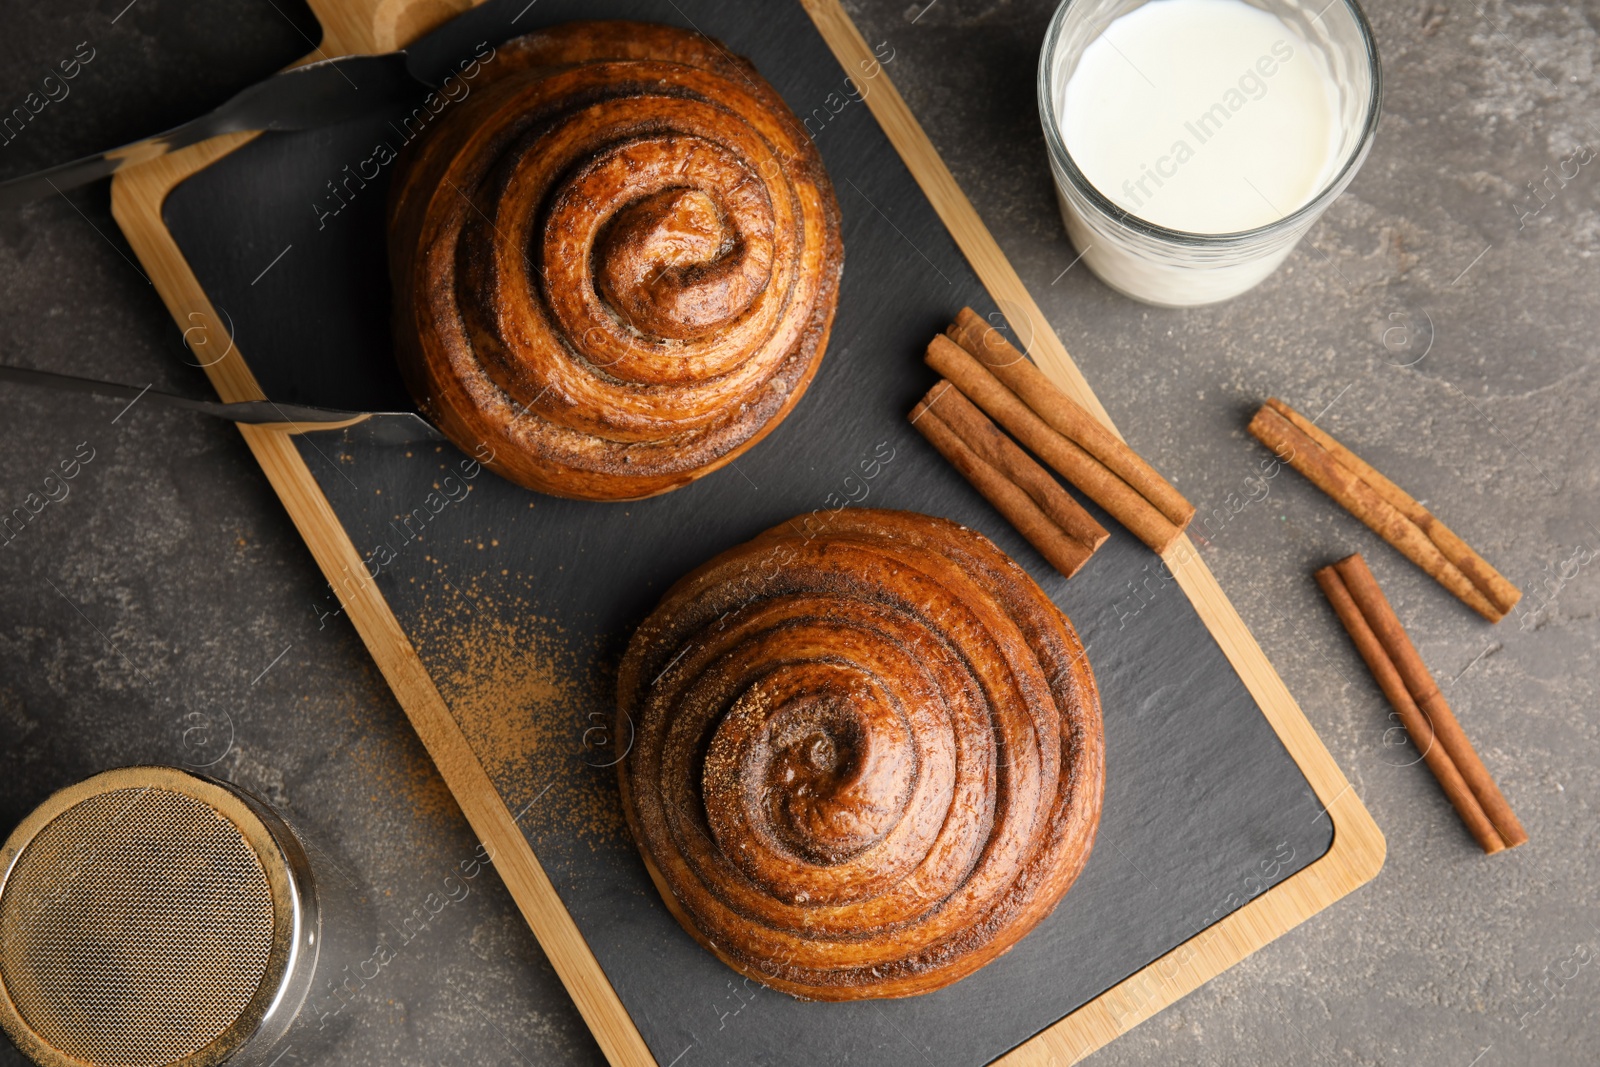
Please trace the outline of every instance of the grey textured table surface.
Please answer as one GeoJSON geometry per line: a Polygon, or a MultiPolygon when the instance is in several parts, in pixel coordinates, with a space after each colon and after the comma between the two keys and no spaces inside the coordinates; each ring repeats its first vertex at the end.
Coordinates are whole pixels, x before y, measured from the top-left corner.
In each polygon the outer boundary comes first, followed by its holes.
{"type": "MultiPolygon", "coordinates": [[[[1111,293],[1079,266],[1056,217],[1033,100],[1033,69],[1051,2],[852,0],[847,5],[870,42],[890,42],[894,80],[1040,302],[1055,328],[1126,435],[1196,503],[1204,556],[1388,837],[1390,858],[1380,878],[1091,1058],[1092,1063],[1481,1065],[1600,1063],[1597,849],[1596,643],[1600,635],[1600,446],[1591,435],[1600,406],[1593,343],[1600,312],[1600,170],[1541,184],[1581,145],[1600,150],[1599,5],[1386,2],[1369,7],[1386,67],[1385,119],[1365,170],[1274,278],[1230,305],[1180,312],[1149,309],[1111,293]],[[1411,748],[1397,742],[1387,708],[1310,579],[1312,568],[1356,549],[1364,552],[1533,840],[1494,859],[1479,854],[1411,748]],[[1520,613],[1490,628],[1291,472],[1263,485],[1250,481],[1262,452],[1242,427],[1267,394],[1298,405],[1421,498],[1528,593],[1520,613]]],[[[214,770],[282,804],[346,856],[389,917],[406,916],[476,845],[351,627],[321,611],[326,585],[236,432],[195,415],[0,387],[0,509],[19,505],[60,459],[93,451],[71,488],[0,547],[0,832],[54,789],[108,766],[194,761],[193,709],[227,709],[237,731],[214,770]]],[[[9,111],[85,41],[94,55],[69,89],[0,147],[0,174],[12,175],[175,124],[306,51],[316,26],[304,7],[281,0],[6,3],[0,4],[0,106],[9,111]]],[[[341,1064],[600,1063],[600,1056],[502,886],[486,877],[361,995],[341,1064]]],[[[204,396],[204,380],[111,219],[105,184],[0,216],[0,360],[204,396]]]]}

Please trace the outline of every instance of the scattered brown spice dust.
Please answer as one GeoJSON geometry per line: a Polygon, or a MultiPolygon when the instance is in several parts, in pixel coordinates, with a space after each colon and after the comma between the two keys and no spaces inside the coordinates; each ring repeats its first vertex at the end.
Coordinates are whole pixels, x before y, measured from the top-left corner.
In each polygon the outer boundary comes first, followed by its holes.
{"type": "MultiPolygon", "coordinates": [[[[412,834],[436,841],[462,821],[458,805],[420,743],[411,736],[394,734],[390,729],[377,729],[377,719],[394,713],[375,707],[365,694],[388,691],[386,682],[377,673],[374,665],[364,664],[363,669],[369,676],[365,684],[330,698],[319,697],[314,704],[336,704],[319,710],[319,714],[342,714],[354,727],[352,740],[343,755],[358,771],[362,780],[371,784],[372,791],[364,799],[383,808],[404,807],[409,817],[384,820],[387,832],[412,834]]],[[[411,851],[424,848],[425,840],[417,840],[411,851]]]]}
{"type": "MultiPolygon", "coordinates": [[[[378,806],[404,808],[412,818],[392,820],[392,828],[409,827],[421,838],[437,840],[463,818],[455,799],[420,745],[401,745],[372,730],[357,739],[348,752],[348,759],[359,769],[362,779],[372,783],[373,790],[367,799],[378,806]]],[[[426,844],[423,839],[414,843],[419,850],[426,844]]]]}
{"type": "Polygon", "coordinates": [[[492,579],[493,591],[485,590],[479,577],[450,576],[446,567],[435,561],[433,582],[424,578],[423,609],[409,634],[442,696],[504,801],[535,847],[552,836],[598,845],[629,840],[616,784],[616,772],[610,764],[609,748],[595,746],[613,731],[615,667],[596,640],[577,639],[524,596],[513,592],[519,576],[492,579]]]}

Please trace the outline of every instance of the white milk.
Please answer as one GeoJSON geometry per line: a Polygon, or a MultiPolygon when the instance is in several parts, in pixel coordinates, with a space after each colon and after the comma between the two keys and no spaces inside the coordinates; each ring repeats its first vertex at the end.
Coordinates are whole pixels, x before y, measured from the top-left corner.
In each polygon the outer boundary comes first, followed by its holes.
{"type": "Polygon", "coordinates": [[[1271,223],[1305,205],[1332,178],[1339,161],[1338,90],[1320,54],[1277,16],[1237,0],[1154,0],[1118,19],[1085,50],[1061,97],[1060,132],[1073,160],[1095,189],[1131,214],[1169,229],[1202,234],[1234,233],[1271,223]]]}

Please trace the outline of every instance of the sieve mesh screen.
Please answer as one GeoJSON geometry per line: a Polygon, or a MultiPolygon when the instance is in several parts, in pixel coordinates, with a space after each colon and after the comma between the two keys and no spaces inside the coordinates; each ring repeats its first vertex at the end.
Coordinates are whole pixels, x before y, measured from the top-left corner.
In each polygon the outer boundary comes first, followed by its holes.
{"type": "Polygon", "coordinates": [[[250,845],[232,822],[204,802],[167,790],[153,787],[120,789],[94,796],[64,811],[41,830],[20,854],[0,902],[0,980],[25,1023],[49,1046],[94,1067],[161,1067],[189,1056],[215,1040],[246,1008],[265,975],[273,942],[274,912],[268,876],[250,845]]]}

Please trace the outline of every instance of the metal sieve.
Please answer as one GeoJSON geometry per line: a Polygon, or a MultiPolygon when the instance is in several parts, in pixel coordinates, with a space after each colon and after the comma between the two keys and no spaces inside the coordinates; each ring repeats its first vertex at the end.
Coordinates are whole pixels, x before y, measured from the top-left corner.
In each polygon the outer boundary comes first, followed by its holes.
{"type": "Polygon", "coordinates": [[[45,1067],[156,1067],[259,1063],[288,1027],[307,995],[318,955],[319,915],[310,870],[297,837],[265,804],[231,785],[170,768],[138,767],[106,772],[52,795],[13,832],[0,853],[0,1024],[27,1056],[45,1067]]]}

